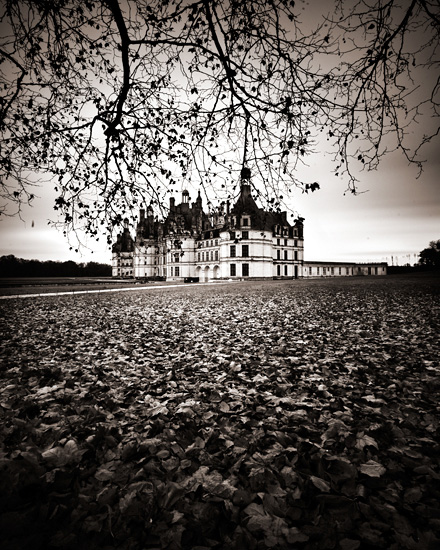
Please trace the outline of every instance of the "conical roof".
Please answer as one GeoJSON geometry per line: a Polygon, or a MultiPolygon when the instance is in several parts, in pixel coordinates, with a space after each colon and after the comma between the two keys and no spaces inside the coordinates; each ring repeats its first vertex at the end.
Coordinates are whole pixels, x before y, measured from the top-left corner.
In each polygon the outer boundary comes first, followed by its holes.
{"type": "Polygon", "coordinates": [[[241,184],[240,195],[231,210],[231,214],[238,217],[246,215],[250,216],[250,226],[255,229],[268,230],[272,229],[274,225],[289,225],[281,213],[267,211],[258,207],[252,195],[250,181],[250,170],[246,167],[242,169],[241,178],[241,184]]]}

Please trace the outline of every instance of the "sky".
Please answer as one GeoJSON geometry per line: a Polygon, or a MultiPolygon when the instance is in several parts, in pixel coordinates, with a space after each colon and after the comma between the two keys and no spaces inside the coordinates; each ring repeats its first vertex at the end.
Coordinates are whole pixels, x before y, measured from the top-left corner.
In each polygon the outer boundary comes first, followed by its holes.
{"type": "MultiPolygon", "coordinates": [[[[415,264],[419,252],[428,246],[430,241],[440,239],[440,184],[438,176],[440,172],[440,139],[438,135],[425,151],[426,164],[419,178],[416,166],[410,166],[401,153],[392,153],[383,159],[377,171],[357,173],[359,194],[344,193],[346,185],[332,174],[330,161],[322,152],[308,159],[309,167],[304,171],[305,181],[319,181],[321,190],[306,195],[298,189],[293,192],[290,206],[296,213],[304,218],[305,250],[304,256],[306,261],[386,261],[391,265],[415,264]]],[[[57,219],[52,207],[55,195],[49,186],[36,189],[36,197],[32,207],[24,206],[20,216],[10,217],[0,217],[0,256],[11,254],[21,258],[31,259],[85,262],[92,261],[111,263],[111,252],[104,235],[99,241],[83,239],[83,246],[79,254],[69,250],[69,243],[61,231],[48,225],[48,220],[57,219]]],[[[176,197],[176,202],[180,202],[180,197],[176,197]]]]}

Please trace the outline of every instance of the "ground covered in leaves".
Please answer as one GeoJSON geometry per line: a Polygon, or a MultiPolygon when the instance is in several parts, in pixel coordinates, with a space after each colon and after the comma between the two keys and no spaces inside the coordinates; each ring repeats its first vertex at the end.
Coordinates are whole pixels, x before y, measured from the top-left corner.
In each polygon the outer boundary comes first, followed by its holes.
{"type": "Polygon", "coordinates": [[[145,550],[212,549],[436,549],[440,547],[439,335],[440,313],[439,280],[390,278],[256,283],[77,296],[43,297],[2,301],[1,305],[0,428],[0,536],[2,550],[101,549],[145,550]]]}

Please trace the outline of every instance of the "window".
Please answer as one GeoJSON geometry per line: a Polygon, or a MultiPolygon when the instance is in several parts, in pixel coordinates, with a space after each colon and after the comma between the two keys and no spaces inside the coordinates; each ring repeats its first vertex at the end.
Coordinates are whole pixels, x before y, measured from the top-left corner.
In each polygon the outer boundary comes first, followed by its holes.
{"type": "Polygon", "coordinates": [[[210,241],[210,245],[212,248],[213,244],[213,240],[210,241]]]}
{"type": "Polygon", "coordinates": [[[178,275],[179,277],[180,269],[179,267],[175,267],[175,274],[176,278],[178,275]]]}
{"type": "Polygon", "coordinates": [[[286,249],[284,252],[284,260],[287,260],[288,258],[288,252],[286,249]]]}
{"type": "Polygon", "coordinates": [[[218,261],[219,257],[219,253],[217,249],[215,252],[215,261],[218,261]]]}
{"type": "Polygon", "coordinates": [[[281,239],[277,238],[277,246],[280,246],[280,240],[281,239]]]}
{"type": "Polygon", "coordinates": [[[331,274],[334,275],[334,269],[332,266],[331,270],[331,274]]]}
{"type": "Polygon", "coordinates": [[[249,239],[249,232],[247,231],[242,231],[242,239],[246,240],[249,239]]]}
{"type": "Polygon", "coordinates": [[[339,275],[341,275],[341,269],[339,266],[339,275]]]}
{"type": "Polygon", "coordinates": [[[215,246],[218,246],[218,239],[216,239],[215,242],[215,246]]]}
{"type": "Polygon", "coordinates": [[[249,264],[242,264],[242,276],[246,277],[249,276],[249,264]]]}
{"type": "Polygon", "coordinates": [[[278,265],[277,268],[277,276],[280,276],[280,267],[282,266],[278,265]]]}
{"type": "Polygon", "coordinates": [[[210,254],[210,260],[213,261],[213,252],[211,249],[210,254]]]}
{"type": "Polygon", "coordinates": [[[204,262],[204,252],[202,252],[201,255],[201,261],[204,262]]]}
{"type": "Polygon", "coordinates": [[[277,260],[280,260],[280,252],[282,251],[278,250],[277,251],[277,260]]]}
{"type": "Polygon", "coordinates": [[[375,275],[379,274],[378,273],[378,268],[376,267],[374,268],[375,272],[375,275]]]}
{"type": "Polygon", "coordinates": [[[309,267],[309,275],[312,275],[312,267],[309,267]]]}
{"type": "Polygon", "coordinates": [[[249,218],[243,218],[243,226],[249,226],[249,218]]]}
{"type": "Polygon", "coordinates": [[[326,275],[326,267],[323,267],[323,275],[326,275]]]}
{"type": "Polygon", "coordinates": [[[294,247],[297,247],[298,246],[298,242],[296,239],[294,242],[294,247]]]}
{"type": "Polygon", "coordinates": [[[371,275],[371,267],[368,267],[368,275],[371,275]]]}
{"type": "Polygon", "coordinates": [[[230,264],[230,276],[236,276],[236,264],[230,264]]]}
{"type": "Polygon", "coordinates": [[[320,273],[320,269],[321,268],[317,267],[317,275],[321,274],[320,273]]]}
{"type": "Polygon", "coordinates": [[[288,274],[288,268],[286,264],[284,267],[284,276],[287,276],[288,274]]]}
{"type": "Polygon", "coordinates": [[[230,256],[232,257],[236,257],[236,247],[235,245],[231,245],[230,248],[230,256]]]}
{"type": "Polygon", "coordinates": [[[294,251],[294,260],[297,261],[298,259],[298,252],[296,251],[294,251]]]}
{"type": "Polygon", "coordinates": [[[198,260],[196,261],[200,262],[201,260],[201,255],[199,251],[197,256],[198,260]]]}
{"type": "Polygon", "coordinates": [[[173,277],[173,267],[171,267],[170,270],[170,276],[173,277]]]}
{"type": "Polygon", "coordinates": [[[181,256],[177,253],[175,254],[174,255],[174,260],[177,264],[179,261],[179,257],[181,256]]]}
{"type": "Polygon", "coordinates": [[[249,257],[249,245],[242,245],[242,257],[249,257]]]}
{"type": "Polygon", "coordinates": [[[287,246],[288,244],[288,239],[284,239],[284,246],[287,246]]]}

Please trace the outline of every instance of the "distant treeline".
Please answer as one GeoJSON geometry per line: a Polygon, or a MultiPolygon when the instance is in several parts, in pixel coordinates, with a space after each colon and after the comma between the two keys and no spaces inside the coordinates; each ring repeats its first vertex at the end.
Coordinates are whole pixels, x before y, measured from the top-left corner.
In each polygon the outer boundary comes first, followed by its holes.
{"type": "Polygon", "coordinates": [[[440,266],[422,265],[416,265],[416,264],[412,266],[408,265],[398,266],[392,266],[388,265],[387,272],[389,274],[397,274],[418,273],[429,273],[433,271],[440,271],[440,266]]]}
{"type": "Polygon", "coordinates": [[[9,255],[0,257],[0,277],[108,277],[112,275],[112,270],[111,265],[94,262],[81,263],[79,264],[73,261],[67,261],[63,262],[55,261],[48,261],[30,260],[17,258],[13,255],[9,255]]]}

